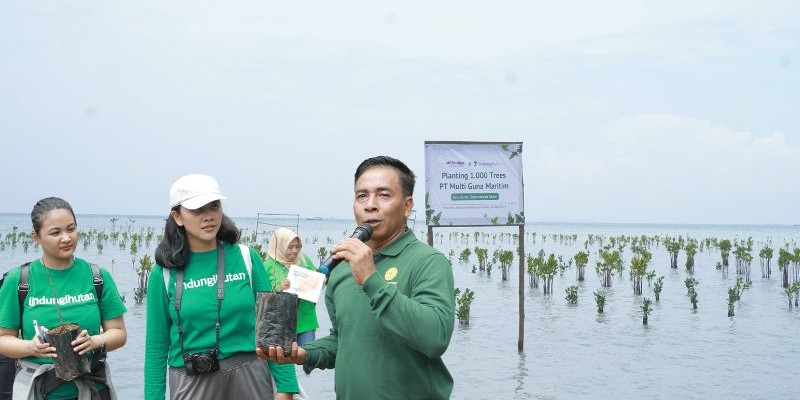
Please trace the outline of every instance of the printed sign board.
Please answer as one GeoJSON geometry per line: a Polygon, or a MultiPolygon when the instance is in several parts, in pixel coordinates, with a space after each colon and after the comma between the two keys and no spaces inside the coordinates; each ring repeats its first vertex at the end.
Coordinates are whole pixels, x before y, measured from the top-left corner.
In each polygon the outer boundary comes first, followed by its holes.
{"type": "Polygon", "coordinates": [[[524,214],[522,160],[522,142],[439,142],[425,141],[426,170],[426,222],[428,226],[438,226],[457,225],[465,226],[486,225],[524,225],[524,214]]]}

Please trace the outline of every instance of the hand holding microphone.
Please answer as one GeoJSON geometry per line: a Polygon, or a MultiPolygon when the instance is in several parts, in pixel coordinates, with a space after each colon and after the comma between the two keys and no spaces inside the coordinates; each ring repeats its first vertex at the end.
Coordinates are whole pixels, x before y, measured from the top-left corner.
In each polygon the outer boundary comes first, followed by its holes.
{"type": "MultiPolygon", "coordinates": [[[[354,231],[350,238],[354,238],[359,240],[363,242],[367,242],[371,238],[373,231],[372,225],[367,224],[360,224],[354,231]]],[[[342,258],[338,259],[334,259],[333,254],[329,257],[320,265],[319,270],[326,275],[330,275],[331,271],[343,260],[342,258]]]]}

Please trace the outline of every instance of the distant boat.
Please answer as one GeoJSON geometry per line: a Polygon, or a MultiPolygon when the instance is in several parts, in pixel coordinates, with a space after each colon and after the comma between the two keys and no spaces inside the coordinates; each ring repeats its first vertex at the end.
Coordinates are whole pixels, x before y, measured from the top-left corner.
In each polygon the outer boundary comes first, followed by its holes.
{"type": "Polygon", "coordinates": [[[322,220],[323,218],[318,216],[316,217],[306,217],[306,220],[322,220]]]}

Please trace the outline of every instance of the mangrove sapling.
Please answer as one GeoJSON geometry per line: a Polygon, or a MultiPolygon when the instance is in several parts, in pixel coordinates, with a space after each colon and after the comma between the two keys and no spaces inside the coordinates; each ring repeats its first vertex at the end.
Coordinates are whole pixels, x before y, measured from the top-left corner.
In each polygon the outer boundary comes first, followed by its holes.
{"type": "Polygon", "coordinates": [[[798,307],[798,303],[800,300],[800,282],[794,282],[791,286],[792,290],[794,293],[794,301],[795,307],[798,307]]]}
{"type": "Polygon", "coordinates": [[[779,256],[777,262],[779,268],[782,272],[782,288],[789,288],[789,265],[793,258],[793,254],[784,249],[780,247],[779,252],[779,256]]]}
{"type": "MultiPolygon", "coordinates": [[[[267,251],[265,251],[262,244],[260,243],[255,243],[250,246],[255,250],[256,250],[259,255],[260,259],[264,260],[266,259],[268,255],[267,251]]],[[[320,261],[321,265],[322,261],[320,261]]]]}
{"type": "Polygon", "coordinates": [[[612,287],[612,277],[614,272],[623,270],[623,262],[620,256],[620,252],[618,250],[614,250],[611,245],[607,245],[599,250],[599,254],[601,261],[596,263],[596,272],[601,278],[602,287],[612,287]]]}
{"type": "Polygon", "coordinates": [[[551,253],[543,264],[540,268],[540,275],[542,276],[544,284],[543,287],[543,291],[545,295],[552,294],[552,285],[554,276],[557,274],[558,267],[558,263],[555,255],[551,253]]]}
{"type": "Polygon", "coordinates": [[[476,246],[474,249],[474,252],[478,260],[478,262],[479,270],[484,271],[486,268],[486,264],[488,257],[488,250],[485,248],[481,248],[476,246]]]}
{"type": "Polygon", "coordinates": [[[642,301],[643,322],[644,326],[648,324],[648,318],[649,316],[652,312],[651,301],[649,298],[645,297],[642,301]]]}
{"type": "Polygon", "coordinates": [[[639,246],[633,248],[634,256],[631,260],[631,268],[630,272],[633,283],[634,295],[642,295],[642,281],[647,272],[646,268],[653,255],[643,247],[637,247],[639,246]]]}
{"type": "Polygon", "coordinates": [[[470,312],[471,304],[474,300],[474,292],[467,288],[465,290],[462,294],[459,288],[456,288],[454,292],[455,294],[455,299],[457,307],[456,312],[456,316],[460,324],[469,325],[470,312]]]}
{"type": "Polygon", "coordinates": [[[514,257],[514,252],[510,250],[504,250],[499,253],[498,258],[500,262],[501,268],[501,281],[508,281],[509,268],[513,261],[514,257]]]}
{"type": "MultiPolygon", "coordinates": [[[[721,262],[717,262],[715,266],[716,270],[721,271],[723,270],[721,262]]],[[[723,278],[727,278],[726,277],[723,271],[723,278]]]]}
{"type": "Polygon", "coordinates": [[[735,302],[737,299],[737,291],[735,287],[729,287],[728,292],[728,302],[727,300],[728,307],[728,317],[733,317],[734,315],[734,308],[735,302]]]}
{"type": "Polygon", "coordinates": [[[537,257],[533,257],[529,254],[527,257],[527,271],[529,278],[529,287],[534,288],[538,288],[539,282],[539,275],[541,268],[544,263],[544,259],[545,255],[544,250],[540,250],[537,257]]]}
{"type": "Polygon", "coordinates": [[[684,281],[687,288],[687,293],[693,306],[693,309],[697,309],[697,298],[696,285],[700,284],[696,279],[688,277],[684,281]]]}
{"type": "Polygon", "coordinates": [[[656,281],[654,285],[654,290],[655,300],[658,301],[660,300],[660,294],[663,288],[663,282],[665,277],[664,276],[660,276],[656,281]]]}
{"type": "Polygon", "coordinates": [[[792,300],[795,299],[795,305],[797,305],[797,293],[800,292],[800,282],[794,282],[794,283],[787,288],[786,288],[784,293],[787,297],[790,310],[792,307],[792,300]]]}
{"type": "Polygon", "coordinates": [[[737,275],[744,276],[746,281],[749,282],[751,281],[750,276],[751,265],[753,257],[750,251],[750,247],[737,245],[734,254],[735,254],[737,275]]]}
{"type": "Polygon", "coordinates": [[[12,226],[12,231],[8,236],[11,240],[10,244],[12,249],[16,249],[17,245],[17,235],[18,227],[16,226],[12,226]]]}
{"type": "Polygon", "coordinates": [[[152,227],[147,227],[147,232],[145,236],[146,247],[148,247],[149,248],[153,240],[155,235],[154,231],[152,227]]]}
{"type": "Polygon", "coordinates": [[[762,275],[762,279],[765,278],[769,279],[771,274],[771,268],[770,263],[773,256],[773,249],[768,246],[766,246],[760,250],[759,253],[760,262],[762,275]]]}
{"type": "Polygon", "coordinates": [[[578,301],[578,296],[577,292],[578,290],[578,286],[574,285],[570,286],[565,289],[566,296],[565,298],[570,305],[576,305],[578,301]]]}
{"type": "Polygon", "coordinates": [[[654,270],[650,270],[645,276],[646,279],[648,283],[648,286],[652,286],[652,282],[654,278],[655,280],[656,275],[656,271],[654,270]]]}
{"type": "Polygon", "coordinates": [[[734,287],[736,295],[736,300],[741,301],[741,295],[743,294],[744,290],[748,289],[752,286],[752,282],[745,282],[742,277],[737,277],[736,282],[734,287]]]}
{"type": "Polygon", "coordinates": [[[567,262],[564,261],[562,256],[560,254],[557,258],[558,268],[560,278],[561,277],[563,277],[565,272],[566,271],[572,266],[573,260],[571,257],[567,262]]]}
{"type": "Polygon", "coordinates": [[[134,296],[136,304],[140,304],[143,300],[146,295],[147,291],[147,284],[149,280],[149,276],[152,269],[153,262],[149,254],[146,254],[139,259],[139,266],[136,270],[138,277],[138,286],[134,292],[134,296]]]}
{"type": "Polygon", "coordinates": [[[687,277],[684,281],[685,285],[687,289],[687,294],[694,286],[700,282],[695,279],[696,278],[691,277],[687,277]]]}
{"type": "Polygon", "coordinates": [[[317,250],[317,258],[319,259],[319,263],[322,264],[323,260],[324,262],[327,257],[328,259],[328,249],[324,247],[320,246],[317,250]]]}
{"type": "Polygon", "coordinates": [[[695,239],[689,239],[685,247],[686,257],[686,265],[685,263],[686,268],[690,273],[694,273],[694,258],[697,252],[697,245],[695,239]]]}
{"type": "Polygon", "coordinates": [[[670,267],[673,269],[677,269],[677,263],[678,255],[680,251],[683,246],[684,240],[682,236],[680,236],[676,239],[667,237],[665,240],[665,246],[670,255],[670,267]]]}
{"type": "Polygon", "coordinates": [[[462,251],[459,256],[459,262],[463,264],[469,263],[468,262],[471,255],[471,251],[469,247],[468,247],[463,250],[462,251]]]}
{"type": "Polygon", "coordinates": [[[730,251],[732,247],[731,240],[725,239],[718,242],[718,246],[722,260],[722,266],[724,271],[724,275],[727,276],[727,269],[729,265],[729,257],[730,251]]]}
{"type": "Polygon", "coordinates": [[[573,257],[576,267],[577,281],[584,281],[585,268],[588,263],[588,257],[589,255],[587,251],[581,251],[576,254],[573,257]]]}
{"type": "Polygon", "coordinates": [[[606,294],[603,290],[598,290],[593,293],[596,303],[598,313],[603,314],[604,310],[604,307],[606,299],[606,294]]]}

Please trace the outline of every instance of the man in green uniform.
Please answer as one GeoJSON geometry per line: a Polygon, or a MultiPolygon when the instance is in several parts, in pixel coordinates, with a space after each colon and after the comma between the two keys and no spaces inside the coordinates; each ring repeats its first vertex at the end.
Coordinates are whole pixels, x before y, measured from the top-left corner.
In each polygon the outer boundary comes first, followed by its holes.
{"type": "Polygon", "coordinates": [[[292,362],[303,365],[305,370],[335,368],[335,389],[337,399],[448,399],[452,390],[453,380],[441,357],[446,350],[452,335],[454,322],[454,284],[451,266],[443,254],[417,239],[406,225],[413,206],[414,173],[403,163],[391,157],[379,156],[364,160],[356,170],[354,212],[357,224],[370,224],[373,228],[372,238],[365,243],[353,238],[344,239],[331,249],[335,259],[346,261],[331,272],[325,298],[332,326],[330,335],[300,347],[294,345],[290,357],[284,357],[281,348],[269,348],[269,358],[280,363],[292,362]]]}

